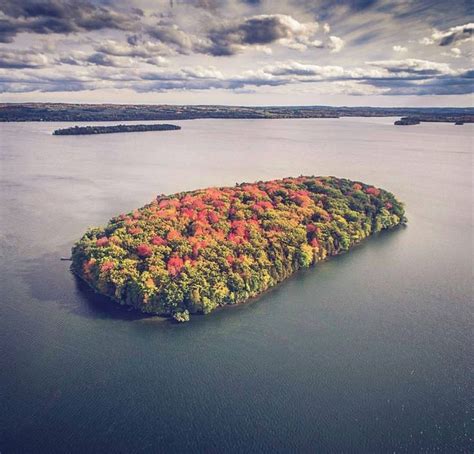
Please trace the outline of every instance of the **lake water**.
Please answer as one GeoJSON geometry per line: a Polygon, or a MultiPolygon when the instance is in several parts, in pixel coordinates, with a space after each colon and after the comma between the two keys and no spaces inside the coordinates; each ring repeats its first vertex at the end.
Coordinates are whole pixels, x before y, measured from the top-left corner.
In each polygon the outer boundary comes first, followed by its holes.
{"type": "Polygon", "coordinates": [[[110,452],[119,453],[187,452],[229,453],[288,452],[470,452],[470,403],[473,243],[473,127],[442,124],[394,127],[393,118],[333,120],[201,120],[178,122],[183,130],[94,136],[52,137],[51,131],[67,123],[0,123],[0,255],[0,453],[110,452]],[[157,194],[298,175],[332,175],[360,180],[388,189],[406,203],[409,226],[373,237],[347,254],[301,272],[252,303],[224,309],[182,325],[137,316],[94,295],[76,282],[61,256],[69,256],[71,246],[89,226],[105,224],[110,217],[146,204],[157,194]]]}

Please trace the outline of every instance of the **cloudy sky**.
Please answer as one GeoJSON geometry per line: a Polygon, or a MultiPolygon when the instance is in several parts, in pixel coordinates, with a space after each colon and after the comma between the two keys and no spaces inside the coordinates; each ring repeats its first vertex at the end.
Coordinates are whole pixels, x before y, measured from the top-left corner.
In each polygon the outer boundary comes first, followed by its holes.
{"type": "Polygon", "coordinates": [[[202,104],[301,104],[411,106],[470,106],[473,102],[473,59],[474,3],[468,0],[81,0],[0,0],[0,102],[46,101],[83,102],[202,104]]]}

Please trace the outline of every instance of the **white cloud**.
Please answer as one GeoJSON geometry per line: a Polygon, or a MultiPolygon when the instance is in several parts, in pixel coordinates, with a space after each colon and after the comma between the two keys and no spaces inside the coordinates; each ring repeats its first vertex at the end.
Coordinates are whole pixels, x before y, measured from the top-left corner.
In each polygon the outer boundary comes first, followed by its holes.
{"type": "Polygon", "coordinates": [[[335,36],[330,36],[329,38],[329,42],[328,46],[331,50],[332,53],[337,53],[341,51],[344,46],[345,43],[343,39],[339,37],[335,36]]]}
{"type": "Polygon", "coordinates": [[[427,46],[432,44],[434,43],[433,39],[426,37],[422,37],[418,42],[423,45],[427,46]]]}
{"type": "Polygon", "coordinates": [[[451,53],[455,55],[457,57],[459,57],[461,54],[461,50],[458,48],[455,47],[450,49],[451,53]]]}
{"type": "Polygon", "coordinates": [[[461,49],[454,47],[449,49],[449,52],[443,52],[442,55],[453,58],[460,58],[462,55],[461,49]]]}
{"type": "Polygon", "coordinates": [[[392,49],[393,49],[393,51],[400,53],[404,53],[408,51],[407,47],[406,47],[399,45],[394,45],[392,49]]]}

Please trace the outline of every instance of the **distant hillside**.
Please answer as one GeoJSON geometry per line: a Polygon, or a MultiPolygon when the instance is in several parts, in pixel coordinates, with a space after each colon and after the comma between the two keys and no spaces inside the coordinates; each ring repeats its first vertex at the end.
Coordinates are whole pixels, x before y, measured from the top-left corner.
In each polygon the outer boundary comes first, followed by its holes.
{"type": "Polygon", "coordinates": [[[414,117],[421,121],[448,122],[459,122],[470,123],[474,122],[474,108],[393,108],[359,107],[305,106],[263,106],[257,107],[235,106],[201,105],[135,105],[101,104],[22,103],[16,104],[5,103],[0,105],[0,121],[4,122],[23,121],[53,121],[57,122],[98,121],[133,121],[156,120],[177,120],[211,118],[220,119],[262,119],[295,118],[335,118],[347,116],[360,117],[366,117],[405,116],[414,117]]]}

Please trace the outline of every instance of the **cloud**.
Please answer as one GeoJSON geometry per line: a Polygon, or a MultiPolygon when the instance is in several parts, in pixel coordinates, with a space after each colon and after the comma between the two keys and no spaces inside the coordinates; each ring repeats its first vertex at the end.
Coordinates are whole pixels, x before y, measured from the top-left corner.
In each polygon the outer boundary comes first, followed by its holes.
{"type": "Polygon", "coordinates": [[[133,64],[133,60],[129,59],[125,59],[120,57],[114,57],[100,52],[96,52],[91,55],[87,57],[86,62],[94,65],[100,66],[121,67],[129,67],[133,64]]]}
{"type": "Polygon", "coordinates": [[[407,47],[406,47],[399,45],[395,45],[392,47],[393,51],[400,53],[404,53],[408,51],[407,47]]]}
{"type": "Polygon", "coordinates": [[[455,26],[443,31],[440,31],[435,29],[430,37],[425,37],[420,40],[420,43],[425,45],[436,44],[440,46],[447,46],[456,43],[460,43],[470,41],[473,39],[474,29],[474,23],[468,23],[463,25],[455,26]]]}
{"type": "Polygon", "coordinates": [[[385,69],[387,71],[392,74],[403,75],[403,74],[414,75],[432,76],[444,74],[453,74],[454,72],[447,63],[441,63],[418,59],[406,59],[404,60],[385,60],[368,62],[369,65],[385,69]]]}
{"type": "Polygon", "coordinates": [[[309,47],[322,47],[322,42],[313,38],[319,27],[317,22],[302,23],[288,15],[279,14],[265,15],[259,15],[250,17],[240,21],[228,21],[213,29],[208,32],[207,37],[211,43],[207,49],[208,53],[215,56],[227,56],[235,54],[250,46],[258,46],[271,44],[277,42],[288,47],[292,47],[300,49],[305,49],[309,47]]]}
{"type": "Polygon", "coordinates": [[[43,54],[32,51],[19,50],[11,51],[4,49],[0,49],[0,68],[10,68],[14,69],[29,68],[40,68],[46,66],[48,62],[48,58],[43,54]]]}
{"type": "Polygon", "coordinates": [[[465,68],[471,53],[464,43],[472,39],[473,24],[457,25],[468,21],[465,7],[453,7],[442,1],[338,0],[174,0],[173,6],[166,0],[0,0],[0,41],[6,42],[0,48],[0,83],[3,92],[128,89],[138,91],[207,90],[216,89],[243,92],[264,92],[267,87],[277,87],[282,94],[286,86],[290,95],[298,91],[360,95],[395,94],[457,94],[472,91],[472,74],[465,68]],[[412,53],[420,58],[404,58],[412,53]]]}
{"type": "Polygon", "coordinates": [[[162,20],[157,25],[148,27],[147,30],[148,35],[158,41],[164,46],[168,47],[169,50],[173,50],[178,53],[187,55],[193,52],[201,52],[205,45],[205,41],[198,37],[181,29],[178,25],[167,20],[162,20]]]}
{"type": "Polygon", "coordinates": [[[0,70],[0,83],[4,91],[31,91],[72,91],[110,89],[129,89],[139,92],[161,92],[177,90],[194,90],[201,91],[216,89],[240,91],[258,87],[309,86],[314,92],[337,93],[356,95],[417,95],[440,94],[465,94],[471,92],[474,71],[454,70],[447,65],[410,59],[369,62],[365,67],[346,68],[336,65],[314,65],[296,61],[278,62],[255,69],[229,75],[212,66],[202,66],[186,67],[178,70],[168,69],[149,70],[144,67],[131,67],[126,70],[109,62],[87,55],[80,55],[80,61],[87,62],[73,70],[52,68],[41,70],[0,70]]]}
{"type": "Polygon", "coordinates": [[[330,36],[329,38],[329,42],[328,46],[331,50],[332,53],[337,53],[341,51],[341,50],[344,46],[344,40],[336,36],[330,36]]]}
{"type": "Polygon", "coordinates": [[[310,76],[313,81],[316,78],[322,79],[335,78],[339,78],[344,76],[347,72],[340,66],[322,66],[310,64],[305,64],[294,61],[288,62],[281,62],[271,65],[266,66],[262,69],[265,74],[273,76],[294,76],[302,78],[310,76]]]}
{"type": "Polygon", "coordinates": [[[95,47],[97,51],[108,55],[120,57],[129,57],[148,58],[163,55],[169,55],[170,51],[169,48],[161,43],[152,42],[133,37],[133,39],[126,42],[122,42],[113,40],[105,40],[95,47]]]}
{"type": "MultiPolygon", "coordinates": [[[[105,52],[99,51],[90,53],[79,51],[75,51],[61,54],[56,58],[55,62],[63,65],[80,66],[101,66],[127,69],[137,67],[141,62],[155,66],[165,66],[168,64],[168,60],[160,56],[153,56],[152,54],[142,53],[138,55],[130,55],[124,52],[118,55],[116,55],[105,52]]],[[[102,47],[98,49],[105,50],[102,47]]]]}
{"type": "Polygon", "coordinates": [[[456,58],[459,58],[461,55],[461,50],[458,48],[454,47],[450,49],[451,55],[456,58]]]}
{"type": "MultiPolygon", "coordinates": [[[[170,18],[162,18],[157,24],[146,27],[146,32],[150,37],[178,54],[188,55],[192,53],[199,53],[214,56],[232,56],[247,49],[251,49],[269,54],[273,51],[269,46],[276,43],[293,50],[303,51],[309,48],[329,48],[333,52],[338,52],[345,44],[341,38],[334,36],[325,39],[326,43],[315,37],[319,29],[319,25],[316,21],[308,22],[301,22],[289,15],[283,14],[262,14],[235,20],[205,16],[210,24],[200,34],[192,33],[183,29],[170,18]]],[[[327,32],[330,27],[326,24],[324,28],[327,32]]]]}
{"type": "Polygon", "coordinates": [[[426,46],[429,45],[433,44],[434,42],[431,38],[425,37],[422,38],[418,40],[419,44],[426,45],[426,46]]]}
{"type": "Polygon", "coordinates": [[[56,34],[67,34],[82,31],[90,31],[106,29],[132,30],[136,23],[137,13],[124,14],[106,6],[97,6],[85,0],[34,0],[30,1],[0,0],[0,42],[10,43],[18,33],[56,34]]]}
{"type": "Polygon", "coordinates": [[[464,72],[454,76],[443,76],[435,78],[429,78],[413,81],[414,80],[397,79],[389,81],[385,80],[375,80],[369,82],[375,87],[388,89],[385,94],[394,96],[405,95],[414,95],[418,96],[437,95],[463,95],[472,93],[472,87],[473,83],[472,76],[469,72],[464,72]]]}
{"type": "Polygon", "coordinates": [[[56,62],[62,65],[79,66],[100,66],[122,68],[127,68],[132,66],[134,60],[112,56],[98,52],[89,53],[81,51],[73,51],[67,53],[61,54],[57,57],[56,62]]]}

